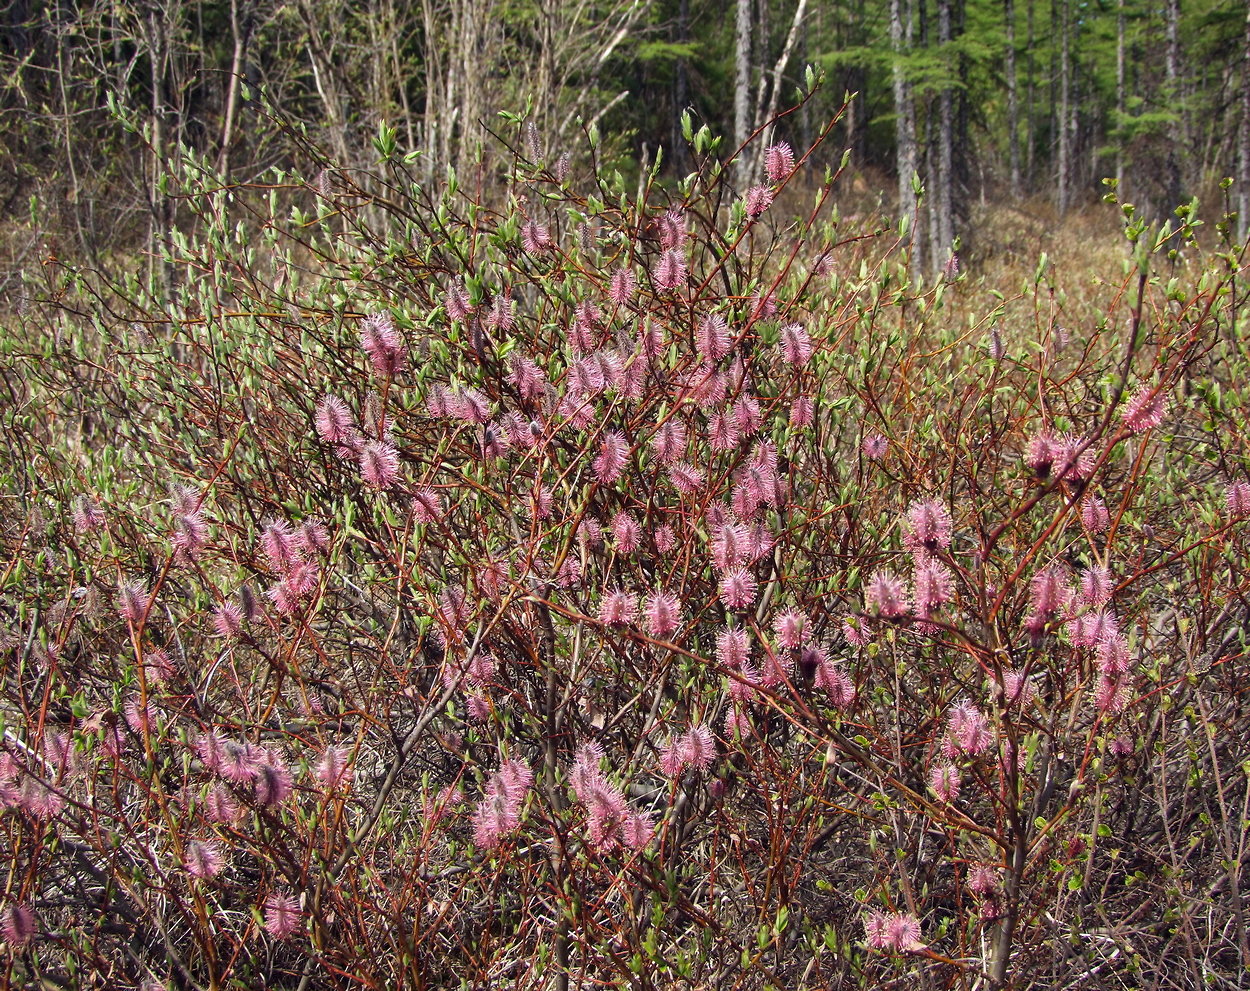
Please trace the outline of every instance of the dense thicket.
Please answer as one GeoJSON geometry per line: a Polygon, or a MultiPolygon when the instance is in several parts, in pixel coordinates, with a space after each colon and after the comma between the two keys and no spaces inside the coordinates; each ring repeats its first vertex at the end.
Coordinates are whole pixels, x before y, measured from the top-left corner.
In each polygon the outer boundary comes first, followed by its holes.
{"type": "MultiPolygon", "coordinates": [[[[60,0],[16,0],[0,15],[1,105],[7,141],[0,153],[0,194],[9,213],[24,212],[31,194],[43,192],[31,230],[66,230],[74,248],[100,262],[121,238],[170,227],[172,207],[152,188],[177,142],[185,142],[242,181],[275,164],[310,165],[257,110],[262,107],[303,123],[340,167],[365,165],[380,121],[394,123],[402,150],[419,150],[426,177],[475,161],[499,110],[529,108],[547,155],[558,157],[578,128],[596,122],[622,137],[614,149],[627,171],[666,152],[666,175],[688,171],[674,127],[685,107],[737,144],[790,100],[808,64],[826,72],[830,86],[779,126],[779,136],[803,147],[849,99],[835,144],[851,148],[853,169],[899,176],[899,206],[918,226],[920,259],[940,268],[955,238],[968,242],[967,204],[987,198],[1040,196],[1062,211],[1095,193],[1103,176],[1120,178],[1123,196],[1161,217],[1223,175],[1246,175],[1250,134],[1246,58],[1250,21],[1236,0],[1169,1],[907,0],[742,0],[729,18],[721,0],[552,0],[324,3],[319,0],[129,0],[81,5],[60,0]],[[928,192],[919,215],[910,204],[913,171],[928,192]],[[118,114],[135,128],[128,134],[117,127],[118,114]]],[[[757,176],[760,163],[743,162],[737,179],[744,187],[757,176]]]]}

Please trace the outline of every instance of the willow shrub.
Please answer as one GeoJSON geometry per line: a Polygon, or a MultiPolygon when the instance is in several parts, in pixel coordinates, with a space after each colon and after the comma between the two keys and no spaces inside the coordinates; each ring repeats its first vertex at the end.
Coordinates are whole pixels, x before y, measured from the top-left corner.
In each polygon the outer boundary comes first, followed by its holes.
{"type": "Polygon", "coordinates": [[[3,721],[4,963],[9,983],[183,987],[1065,987],[1231,980],[1249,961],[1242,894],[1246,803],[1245,517],[1250,510],[1243,441],[1240,258],[1231,244],[1204,255],[1192,210],[1175,232],[1146,230],[1127,207],[1125,271],[1103,274],[1094,311],[1066,311],[1062,274],[1043,266],[999,293],[948,270],[927,283],[909,277],[905,231],[856,227],[836,217],[824,149],[759,148],[759,181],[735,194],[719,140],[685,122],[697,171],[670,187],[645,174],[635,191],[595,166],[596,135],[585,134],[584,166],[538,160],[521,120],[503,117],[501,141],[515,143],[511,171],[420,185],[384,128],[372,174],[321,169],[232,184],[189,155],[167,181],[189,222],[159,262],[170,292],[44,264],[4,337],[3,721]]]}

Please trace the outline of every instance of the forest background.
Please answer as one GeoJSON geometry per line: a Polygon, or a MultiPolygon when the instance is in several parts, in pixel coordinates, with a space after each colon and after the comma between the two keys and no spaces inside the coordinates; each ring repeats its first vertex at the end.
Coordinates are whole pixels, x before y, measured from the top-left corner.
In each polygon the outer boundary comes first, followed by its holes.
{"type": "MultiPolygon", "coordinates": [[[[6,286],[32,250],[51,250],[105,266],[172,225],[174,204],[156,190],[156,179],[180,143],[211,157],[219,171],[247,182],[275,165],[309,167],[282,128],[251,113],[261,105],[296,122],[339,168],[368,164],[380,122],[394,123],[401,151],[417,151],[426,177],[502,152],[484,133],[500,110],[527,113],[552,161],[577,145],[575,130],[593,126],[610,136],[608,163],[636,177],[663,154],[662,175],[681,176],[692,167],[678,128],[682,109],[737,146],[793,101],[808,65],[826,74],[827,86],[777,127],[777,137],[805,149],[832,115],[843,114],[824,157],[848,151],[854,180],[838,189],[853,211],[907,213],[918,231],[917,267],[939,270],[957,237],[966,259],[1036,251],[1059,217],[1096,197],[1105,176],[1120,180],[1121,198],[1155,219],[1233,175],[1244,199],[1250,173],[1250,18],[1235,0],[1102,0],[838,0],[738,0],[732,9],[709,0],[506,0],[348,3],[258,0],[83,3],[12,0],[0,26],[0,105],[6,139],[0,153],[0,199],[8,228],[3,269],[6,286]],[[1009,206],[990,223],[975,223],[973,213],[988,204],[1009,206]],[[927,193],[918,216],[912,176],[927,193]]],[[[746,153],[738,165],[743,189],[763,168],[746,153]]]]}

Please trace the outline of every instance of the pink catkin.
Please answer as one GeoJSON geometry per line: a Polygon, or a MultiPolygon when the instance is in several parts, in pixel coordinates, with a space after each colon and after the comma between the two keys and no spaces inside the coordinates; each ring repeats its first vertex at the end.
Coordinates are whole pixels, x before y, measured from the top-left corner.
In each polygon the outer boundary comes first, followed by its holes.
{"type": "Polygon", "coordinates": [[[626,306],[633,302],[637,289],[637,281],[632,269],[619,269],[612,275],[608,289],[609,299],[618,306],[626,306]]]}
{"type": "Polygon", "coordinates": [[[680,612],[677,598],[672,593],[662,590],[655,590],[647,597],[644,608],[648,633],[658,639],[666,639],[677,630],[680,624],[680,612]]]}
{"type": "Polygon", "coordinates": [[[1250,483],[1243,481],[1234,481],[1227,486],[1225,498],[1229,519],[1241,519],[1250,516],[1250,483]]]}
{"type": "Polygon", "coordinates": [[[37,930],[37,920],[33,911],[24,903],[10,903],[0,914],[0,933],[11,949],[26,946],[34,937],[37,930]]]}
{"type": "Polygon", "coordinates": [[[729,571],[746,560],[750,555],[750,532],[743,524],[727,524],[715,530],[711,540],[711,560],[717,571],[729,571]]]}
{"type": "Polygon", "coordinates": [[[527,254],[536,255],[546,252],[554,246],[548,227],[531,220],[523,224],[521,230],[522,245],[527,254]]]}
{"type": "Polygon", "coordinates": [[[630,625],[635,619],[637,615],[637,605],[636,596],[621,590],[617,589],[605,593],[600,604],[600,621],[609,626],[622,627],[630,625]]]}
{"type": "Polygon", "coordinates": [[[765,174],[769,183],[776,185],[785,181],[794,172],[795,162],[794,155],[790,145],[784,141],[769,147],[765,153],[765,174]]]}
{"type": "Polygon", "coordinates": [[[653,274],[653,280],[656,288],[660,290],[673,290],[681,287],[686,281],[686,265],[680,254],[673,250],[669,250],[664,252],[653,274]]]}
{"type": "Polygon", "coordinates": [[[628,460],[629,446],[624,434],[618,431],[611,431],[603,436],[600,443],[600,450],[593,463],[592,468],[598,481],[602,484],[611,485],[621,477],[628,460]]]}
{"type": "Polygon", "coordinates": [[[745,609],[751,606],[755,600],[758,586],[754,577],[749,571],[739,568],[725,574],[720,583],[720,595],[726,606],[732,609],[745,609]]]}
{"type": "Polygon", "coordinates": [[[774,193],[768,186],[759,185],[749,188],[744,197],[744,208],[748,218],[757,219],[772,205],[774,193]]]}
{"type": "Polygon", "coordinates": [[[1140,433],[1160,425],[1166,413],[1166,398],[1161,390],[1152,390],[1148,387],[1141,387],[1130,399],[1122,411],[1123,423],[1133,433],[1140,433]]]}
{"type": "Polygon", "coordinates": [[[1110,527],[1110,514],[1103,500],[1097,497],[1089,496],[1083,502],[1081,513],[1082,525],[1087,532],[1093,535],[1105,532],[1110,527]]]}
{"type": "Polygon", "coordinates": [[[290,893],[270,892],[263,905],[264,927],[268,933],[276,939],[281,940],[289,938],[299,926],[301,915],[299,900],[290,893]]]}
{"type": "Polygon", "coordinates": [[[920,928],[918,920],[910,914],[900,912],[888,913],[875,910],[869,912],[865,920],[866,943],[871,947],[896,953],[914,952],[923,948],[920,938],[920,928]]]}
{"type": "Polygon", "coordinates": [[[521,807],[533,782],[533,771],[522,762],[513,760],[504,762],[488,783],[485,795],[474,813],[474,838],[479,847],[489,850],[497,846],[502,838],[519,828],[521,807]]]}
{"type": "Polygon", "coordinates": [[[722,630],[717,637],[716,647],[717,659],[719,663],[730,669],[740,669],[747,664],[749,656],[749,643],[747,633],[743,628],[722,630]]]}
{"type": "Polygon", "coordinates": [[[149,594],[145,585],[141,580],[130,580],[122,583],[119,589],[117,600],[118,609],[121,615],[129,624],[136,625],[141,622],[149,607],[149,594]]]}
{"type": "Polygon", "coordinates": [[[391,315],[384,313],[377,313],[365,317],[361,322],[361,346],[369,358],[374,369],[378,374],[391,377],[403,369],[406,351],[402,336],[395,327],[391,315]]]}
{"type": "Polygon", "coordinates": [[[952,758],[960,754],[977,755],[990,748],[993,743],[993,734],[983,713],[970,702],[965,701],[954,707],[949,714],[947,733],[943,748],[948,757],[952,758]]]}
{"type": "Polygon", "coordinates": [[[796,323],[783,327],[780,332],[780,344],[784,361],[791,366],[800,367],[808,363],[813,353],[813,344],[807,332],[801,325],[796,323]]]}
{"type": "Polygon", "coordinates": [[[203,880],[212,878],[224,869],[224,860],[218,847],[214,842],[194,840],[187,844],[184,850],[183,867],[192,877],[203,880]]]}
{"type": "Polygon", "coordinates": [[[725,318],[719,314],[708,314],[699,324],[695,333],[695,345],[698,352],[709,365],[728,355],[731,344],[731,335],[725,318]]]}
{"type": "Polygon", "coordinates": [[[936,500],[925,500],[913,504],[908,510],[904,523],[904,546],[911,550],[923,549],[929,551],[935,551],[949,546],[952,538],[952,522],[950,514],[946,507],[936,500]]]}
{"type": "Polygon", "coordinates": [[[1114,589],[1114,585],[1108,568],[1101,566],[1095,566],[1083,571],[1081,575],[1081,599],[1087,605],[1100,608],[1106,605],[1110,600],[1114,589]]]}
{"type": "Polygon", "coordinates": [[[960,775],[958,769],[952,764],[945,764],[933,768],[930,777],[930,784],[936,796],[942,801],[949,804],[958,796],[960,788],[960,775]]]}
{"type": "Polygon", "coordinates": [[[806,396],[800,396],[795,398],[791,405],[789,419],[791,425],[800,428],[811,426],[814,421],[815,408],[813,398],[806,396]]]}
{"type": "Polygon", "coordinates": [[[364,447],[360,456],[360,467],[362,479],[371,487],[380,490],[386,489],[395,484],[399,475],[399,456],[394,446],[388,443],[379,441],[370,441],[364,447]]]}
{"type": "Polygon", "coordinates": [[[326,395],[317,404],[315,416],[315,427],[320,439],[329,444],[343,444],[356,435],[355,425],[348,407],[338,396],[326,395]]]}
{"type": "Polygon", "coordinates": [[[101,509],[89,497],[83,496],[77,500],[72,511],[72,518],[75,528],[79,533],[86,534],[100,529],[104,526],[105,518],[101,509]]]}
{"type": "Polygon", "coordinates": [[[906,587],[902,580],[887,570],[880,570],[871,577],[865,592],[865,602],[867,610],[886,619],[897,619],[906,615],[912,607],[908,597],[906,587]]]}
{"type": "Polygon", "coordinates": [[[810,637],[810,626],[807,616],[798,610],[792,609],[781,613],[775,618],[773,626],[774,633],[778,647],[785,649],[800,648],[810,637]]]}
{"type": "Polygon", "coordinates": [[[681,459],[686,453],[687,441],[687,431],[684,423],[675,419],[669,419],[658,428],[651,441],[651,449],[657,461],[663,464],[672,464],[681,459]]]}
{"type": "Polygon", "coordinates": [[[642,529],[639,523],[629,513],[620,512],[613,519],[611,525],[617,551],[623,554],[632,554],[641,546],[642,529]]]}

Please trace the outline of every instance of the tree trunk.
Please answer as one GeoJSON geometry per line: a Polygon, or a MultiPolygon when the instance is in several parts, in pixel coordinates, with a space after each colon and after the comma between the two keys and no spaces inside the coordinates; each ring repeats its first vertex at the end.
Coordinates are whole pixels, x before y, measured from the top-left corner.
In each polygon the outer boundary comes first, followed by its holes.
{"type": "Polygon", "coordinates": [[[1035,137],[1034,132],[1036,85],[1034,12],[1034,0],[1026,0],[1026,104],[1024,126],[1025,162],[1025,173],[1024,178],[1027,185],[1032,186],[1035,173],[1035,137]]]}
{"type": "Polygon", "coordinates": [[[1243,41],[1241,83],[1241,94],[1238,175],[1238,227],[1240,240],[1244,243],[1250,230],[1250,8],[1248,6],[1243,41]]]}
{"type": "Polygon", "coordinates": [[[249,8],[241,12],[238,0],[230,0],[230,18],[233,49],[225,98],[224,117],[217,164],[217,171],[224,176],[229,174],[229,156],[237,113],[238,97],[247,45],[252,29],[252,13],[249,8]]]}
{"type": "MultiPolygon", "coordinates": [[[[736,148],[742,148],[749,136],[750,118],[750,108],[752,9],[751,0],[737,0],[736,11],[735,76],[734,101],[734,140],[736,148]]],[[[739,185],[744,187],[751,172],[748,155],[745,150],[739,154],[736,172],[739,185]]]]}
{"type": "Polygon", "coordinates": [[[1018,195],[1020,190],[1020,160],[1018,134],[1019,126],[1018,90],[1015,42],[1015,13],[1014,0],[1004,0],[1004,17],[1006,33],[1005,60],[1005,68],[1007,91],[1007,102],[1008,152],[1010,175],[1010,184],[1013,195],[1018,195]]]}
{"type": "Polygon", "coordinates": [[[1060,43],[1058,104],[1055,116],[1057,135],[1057,185],[1056,206],[1061,217],[1067,212],[1071,194],[1070,184],[1071,164],[1071,137],[1069,125],[1071,100],[1071,65],[1069,0],[1062,0],[1056,6],[1060,43]]]}
{"type": "Polygon", "coordinates": [[[1125,162],[1124,147],[1125,142],[1127,105],[1126,98],[1126,31],[1125,0],[1118,0],[1117,5],[1116,93],[1116,116],[1115,175],[1118,194],[1123,198],[1124,166],[1125,162]]]}
{"type": "Polygon", "coordinates": [[[946,263],[952,250],[955,236],[953,209],[953,189],[955,182],[953,148],[955,125],[954,103],[955,94],[951,79],[955,72],[955,66],[951,64],[954,56],[951,51],[952,33],[951,0],[938,0],[938,42],[941,49],[946,79],[939,95],[939,114],[937,144],[937,161],[934,203],[937,241],[931,253],[931,262],[935,270],[946,263]]]}
{"type": "Polygon", "coordinates": [[[917,202],[912,182],[917,172],[917,155],[914,110],[910,84],[906,74],[904,62],[910,38],[910,8],[904,13],[903,0],[890,0],[890,37],[893,54],[893,91],[896,120],[896,156],[899,196],[898,210],[900,218],[906,221],[913,243],[912,264],[913,273],[921,271],[923,239],[917,229],[917,202]]]}
{"type": "MultiPolygon", "coordinates": [[[[685,166],[687,150],[681,134],[680,116],[687,108],[689,101],[689,88],[687,59],[680,55],[676,62],[673,95],[671,146],[675,171],[680,175],[688,171],[685,166]]],[[[675,40],[680,46],[689,42],[689,0],[680,0],[675,32],[675,40]]]]}
{"type": "Polygon", "coordinates": [[[1167,0],[1165,7],[1166,40],[1165,59],[1166,99],[1169,106],[1176,108],[1178,123],[1174,138],[1167,139],[1166,177],[1165,201],[1160,212],[1165,217],[1180,203],[1182,192],[1181,155],[1189,151],[1187,120],[1181,83],[1181,55],[1179,31],[1180,9],[1179,0],[1167,0]]]}

